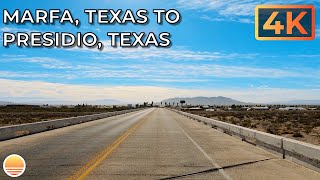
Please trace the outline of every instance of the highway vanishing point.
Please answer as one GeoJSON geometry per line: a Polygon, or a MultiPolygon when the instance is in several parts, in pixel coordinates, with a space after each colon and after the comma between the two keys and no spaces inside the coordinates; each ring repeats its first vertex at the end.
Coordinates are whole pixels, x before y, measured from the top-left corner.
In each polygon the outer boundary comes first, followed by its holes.
{"type": "MultiPolygon", "coordinates": [[[[283,159],[265,150],[240,140],[196,121],[190,119],[164,108],[151,108],[143,110],[84,123],[9,140],[0,142],[0,158],[2,162],[9,154],[20,154],[26,161],[27,167],[25,173],[17,179],[37,179],[41,180],[50,179],[129,179],[260,179],[288,179],[292,180],[311,179],[320,180],[320,173],[283,159]]],[[[0,180],[10,179],[2,170],[0,174],[0,180]]]]}

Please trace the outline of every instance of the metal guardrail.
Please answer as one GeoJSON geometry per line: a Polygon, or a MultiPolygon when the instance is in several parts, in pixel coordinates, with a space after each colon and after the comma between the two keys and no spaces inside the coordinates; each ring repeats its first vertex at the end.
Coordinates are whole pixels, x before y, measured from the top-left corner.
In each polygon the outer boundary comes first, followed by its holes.
{"type": "Polygon", "coordinates": [[[243,141],[249,142],[251,144],[261,147],[279,155],[284,159],[287,159],[299,164],[307,167],[316,171],[320,172],[320,146],[314,145],[291,139],[259,131],[227,123],[189,113],[184,112],[174,109],[169,109],[175,112],[187,117],[212,126],[214,128],[220,129],[227,134],[235,136],[239,138],[243,141]]]}

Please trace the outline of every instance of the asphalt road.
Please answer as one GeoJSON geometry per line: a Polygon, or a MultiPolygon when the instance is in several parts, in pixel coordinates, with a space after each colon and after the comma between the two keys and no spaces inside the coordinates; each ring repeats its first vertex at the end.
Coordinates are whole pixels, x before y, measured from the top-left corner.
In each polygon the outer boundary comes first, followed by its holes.
{"type": "MultiPolygon", "coordinates": [[[[140,111],[58,129],[6,141],[0,142],[0,160],[3,161],[8,154],[19,154],[26,160],[27,168],[25,172],[19,179],[130,179],[260,179],[320,179],[320,173],[311,170],[278,157],[266,151],[197,122],[184,117],[174,112],[161,108],[140,111]]],[[[0,179],[9,179],[4,172],[0,170],[0,179]]]]}

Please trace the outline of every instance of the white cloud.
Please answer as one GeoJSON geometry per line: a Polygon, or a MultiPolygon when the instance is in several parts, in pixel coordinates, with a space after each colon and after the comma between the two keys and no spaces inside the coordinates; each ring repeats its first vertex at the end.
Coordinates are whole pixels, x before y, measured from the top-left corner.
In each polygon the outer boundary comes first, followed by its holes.
{"type": "MultiPolygon", "coordinates": [[[[209,20],[216,20],[220,21],[221,19],[234,21],[236,20],[243,23],[253,22],[254,11],[256,6],[262,4],[288,4],[288,1],[280,0],[262,0],[260,1],[252,0],[199,0],[178,0],[178,4],[181,8],[193,10],[199,10],[203,13],[211,12],[215,12],[217,16],[210,18],[206,18],[209,20]]],[[[313,4],[317,6],[320,5],[319,0],[291,0],[289,4],[313,4]]]]}
{"type": "Polygon", "coordinates": [[[316,37],[319,38],[320,38],[320,29],[316,29],[316,37]]]}
{"type": "Polygon", "coordinates": [[[176,97],[212,96],[224,96],[247,102],[257,102],[257,103],[287,100],[298,99],[309,99],[314,100],[320,97],[320,89],[288,89],[266,88],[233,89],[210,89],[202,90],[194,88],[195,89],[184,89],[168,87],[146,86],[104,86],[82,85],[61,84],[36,81],[23,81],[0,79],[0,84],[3,86],[0,90],[1,98],[10,98],[18,100],[20,98],[28,98],[32,99],[37,98],[70,101],[87,101],[91,100],[114,99],[121,100],[127,102],[159,101],[167,98],[176,97]]]}

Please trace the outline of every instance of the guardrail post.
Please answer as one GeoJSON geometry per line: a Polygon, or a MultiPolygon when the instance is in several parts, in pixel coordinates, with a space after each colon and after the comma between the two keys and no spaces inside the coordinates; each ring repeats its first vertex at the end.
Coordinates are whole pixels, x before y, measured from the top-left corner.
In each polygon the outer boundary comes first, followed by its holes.
{"type": "Polygon", "coordinates": [[[281,142],[282,156],[283,159],[285,159],[285,151],[283,143],[284,145],[283,140],[283,139],[282,137],[281,142]]]}

